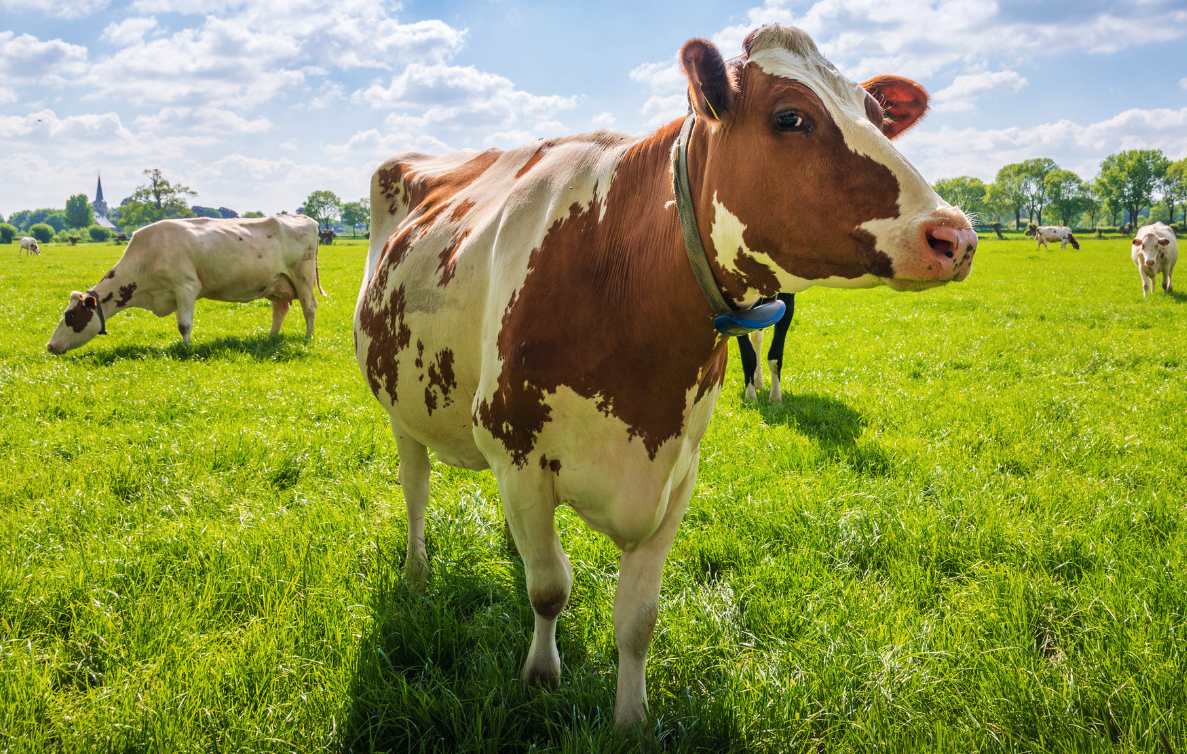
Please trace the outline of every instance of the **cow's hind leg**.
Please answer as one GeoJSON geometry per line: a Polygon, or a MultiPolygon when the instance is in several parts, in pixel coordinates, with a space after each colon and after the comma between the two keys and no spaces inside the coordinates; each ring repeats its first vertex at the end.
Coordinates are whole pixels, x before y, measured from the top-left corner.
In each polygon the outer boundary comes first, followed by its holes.
{"type": "Polygon", "coordinates": [[[613,611],[614,631],[619,657],[615,718],[617,727],[643,722],[647,716],[646,659],[652,640],[657,617],[663,568],[680,523],[687,508],[696,477],[697,460],[695,458],[687,477],[670,493],[667,512],[653,535],[634,550],[622,553],[613,611]]]}
{"type": "Polygon", "coordinates": [[[572,584],[571,565],[561,545],[554,523],[555,502],[551,479],[534,471],[519,472],[513,470],[496,474],[507,522],[524,565],[528,595],[534,614],[534,629],[531,643],[522,673],[524,686],[539,684],[557,687],[561,672],[559,653],[556,646],[556,626],[558,617],[567,602],[572,584]]]}
{"type": "Polygon", "coordinates": [[[316,275],[316,265],[309,265],[312,269],[312,276],[299,274],[294,281],[295,297],[299,299],[306,327],[306,338],[310,339],[314,336],[316,313],[318,304],[315,294],[315,286],[319,286],[316,275]]]}
{"type": "Polygon", "coordinates": [[[430,462],[426,446],[402,434],[393,427],[399,454],[398,476],[406,503],[408,529],[405,571],[409,582],[418,587],[427,579],[427,553],[425,541],[425,521],[430,492],[430,462]]]}

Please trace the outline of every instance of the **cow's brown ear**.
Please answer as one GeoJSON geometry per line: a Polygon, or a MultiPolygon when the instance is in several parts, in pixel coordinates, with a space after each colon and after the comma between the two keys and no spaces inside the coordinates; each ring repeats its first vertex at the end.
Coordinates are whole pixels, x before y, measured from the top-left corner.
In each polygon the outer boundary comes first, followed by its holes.
{"type": "Polygon", "coordinates": [[[1139,245],[1142,243],[1140,239],[1136,238],[1135,237],[1132,241],[1132,245],[1139,245]]]}
{"type": "Polygon", "coordinates": [[[1159,244],[1163,246],[1168,246],[1170,242],[1169,239],[1161,238],[1163,239],[1159,239],[1159,244]]]}
{"type": "Polygon", "coordinates": [[[928,110],[929,97],[925,89],[914,81],[894,76],[885,75],[873,78],[863,83],[862,87],[882,106],[885,116],[881,131],[889,138],[894,139],[918,122],[928,110]]]}
{"type": "Polygon", "coordinates": [[[89,309],[94,309],[98,307],[98,302],[95,296],[89,294],[82,297],[82,301],[85,307],[89,309]]]}
{"type": "Polygon", "coordinates": [[[732,81],[719,50],[711,43],[702,39],[693,39],[686,43],[680,52],[681,63],[689,82],[689,99],[698,116],[714,122],[721,122],[731,109],[735,95],[732,81]]]}

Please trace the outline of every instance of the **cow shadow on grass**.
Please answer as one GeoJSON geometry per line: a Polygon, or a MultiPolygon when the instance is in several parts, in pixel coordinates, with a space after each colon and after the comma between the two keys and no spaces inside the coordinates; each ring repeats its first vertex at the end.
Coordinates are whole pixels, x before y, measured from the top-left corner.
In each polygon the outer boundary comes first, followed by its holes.
{"type": "MultiPolygon", "coordinates": [[[[367,578],[371,589],[368,628],[358,639],[357,663],[349,691],[349,700],[336,732],[341,752],[382,751],[418,752],[559,751],[635,752],[653,749],[656,738],[679,739],[689,735],[672,720],[688,722],[702,716],[713,701],[700,700],[696,710],[677,704],[677,709],[660,711],[649,728],[619,735],[614,728],[616,653],[582,627],[576,605],[594,589],[606,588],[605,584],[577,583],[558,624],[557,643],[562,659],[562,676],[556,689],[523,689],[519,676],[532,638],[533,616],[526,592],[522,562],[499,545],[477,545],[472,551],[452,545],[449,553],[436,552],[431,528],[426,538],[433,575],[422,592],[410,588],[403,576],[404,555],[376,552],[367,578]]],[[[742,751],[745,746],[731,710],[722,709],[710,751],[742,751]]],[[[699,727],[694,734],[702,738],[708,733],[699,727]]]]}
{"type": "Polygon", "coordinates": [[[264,334],[255,336],[224,336],[192,343],[187,345],[179,340],[163,347],[130,344],[120,345],[110,349],[92,348],[87,355],[91,357],[97,366],[109,366],[118,362],[133,360],[212,361],[245,358],[251,360],[277,362],[305,359],[310,356],[309,343],[303,335],[264,334]]]}
{"type": "Polygon", "coordinates": [[[792,427],[815,443],[830,455],[844,461],[860,471],[876,475],[886,475],[892,466],[891,459],[876,441],[862,441],[861,436],[865,426],[865,419],[860,412],[843,402],[827,395],[785,393],[781,403],[767,403],[764,396],[755,404],[750,404],[760,415],[766,424],[792,427]]]}

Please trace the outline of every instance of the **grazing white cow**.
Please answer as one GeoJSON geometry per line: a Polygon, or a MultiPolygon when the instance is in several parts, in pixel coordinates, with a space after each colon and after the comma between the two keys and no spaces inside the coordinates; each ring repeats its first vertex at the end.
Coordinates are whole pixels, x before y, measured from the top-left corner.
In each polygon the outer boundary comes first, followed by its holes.
{"type": "Polygon", "coordinates": [[[1172,272],[1178,257],[1177,241],[1173,229],[1160,221],[1151,225],[1141,226],[1131,244],[1131,258],[1138,268],[1141,278],[1144,298],[1154,288],[1156,275],[1161,271],[1162,277],[1162,288],[1166,294],[1172,293],[1172,272]]]}
{"type": "Polygon", "coordinates": [[[1066,226],[1038,226],[1036,230],[1037,247],[1049,248],[1046,243],[1059,241],[1062,250],[1069,242],[1075,250],[1079,250],[1080,246],[1074,237],[1070,228],[1066,226]]]}
{"type": "Polygon", "coordinates": [[[36,255],[40,256],[40,251],[37,239],[32,237],[22,237],[20,244],[20,253],[25,253],[29,255],[36,255]]]}
{"type": "Polygon", "coordinates": [[[714,328],[717,303],[739,311],[781,292],[797,293],[813,285],[921,290],[967,277],[978,240],[963,212],[946,204],[890,142],[924,115],[928,94],[912,81],[884,75],[859,85],[841,76],[801,29],[764,26],[746,40],[743,55],[726,63],[714,45],[696,38],[680,51],[693,113],[640,137],[604,131],[541,141],[521,148],[439,156],[404,154],[381,164],[371,183],[372,237],[354,320],[356,356],[366,382],[390,418],[400,457],[399,474],[408,514],[407,575],[415,582],[426,578],[425,515],[430,493],[430,448],[447,465],[494,471],[509,528],[523,561],[535,625],[521,680],[555,686],[562,671],[554,633],[572,585],[571,568],[554,526],[554,510],[564,502],[623,551],[612,617],[619,657],[615,722],[621,726],[646,719],[646,658],[656,622],[662,569],[695,485],[701,443],[723,383],[730,336],[714,328]]]}
{"type": "Polygon", "coordinates": [[[106,319],[128,307],[144,308],[162,317],[174,312],[183,342],[190,343],[195,303],[199,298],[241,303],[264,298],[272,301],[272,334],[277,334],[294,298],[300,299],[309,337],[313,336],[316,307],[315,289],[322,293],[317,274],[317,222],[302,215],[283,215],[263,218],[201,218],[161,220],[136,231],[116,266],[98,283],[85,293],[71,292],[69,304],[46,347],[51,353],[60,354],[89,342],[97,334],[106,334],[106,319]]]}

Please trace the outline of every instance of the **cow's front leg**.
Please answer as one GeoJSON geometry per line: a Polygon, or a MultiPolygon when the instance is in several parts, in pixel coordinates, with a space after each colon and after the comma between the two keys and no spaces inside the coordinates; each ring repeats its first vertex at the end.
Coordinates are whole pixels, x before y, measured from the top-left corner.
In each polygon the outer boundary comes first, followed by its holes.
{"type": "Polygon", "coordinates": [[[291,306],[291,301],[279,299],[271,299],[272,311],[272,324],[270,334],[275,335],[280,332],[283,322],[291,306]]]}
{"type": "Polygon", "coordinates": [[[619,660],[615,716],[616,728],[645,722],[647,715],[646,662],[657,618],[663,568],[680,523],[687,509],[696,478],[697,461],[695,457],[688,475],[670,494],[667,510],[658,528],[651,537],[634,549],[622,553],[614,606],[614,628],[619,660]]]}
{"type": "Polygon", "coordinates": [[[1162,286],[1165,293],[1169,295],[1172,291],[1171,270],[1169,268],[1164,271],[1162,281],[1162,286]]]}
{"type": "Polygon", "coordinates": [[[190,345],[194,318],[194,312],[197,295],[188,291],[179,291],[176,295],[176,319],[179,332],[185,345],[190,345]]]}
{"type": "Polygon", "coordinates": [[[534,614],[534,629],[531,643],[522,673],[524,686],[539,684],[557,688],[561,672],[559,653],[556,646],[556,628],[557,620],[567,601],[572,585],[571,565],[562,548],[554,523],[555,499],[551,478],[532,470],[526,472],[510,471],[497,475],[506,518],[516,547],[524,563],[528,595],[534,614]]]}

